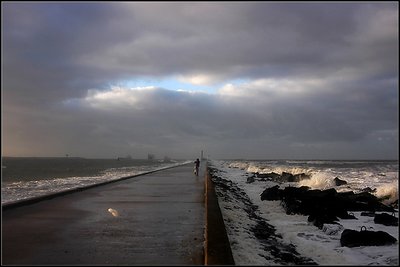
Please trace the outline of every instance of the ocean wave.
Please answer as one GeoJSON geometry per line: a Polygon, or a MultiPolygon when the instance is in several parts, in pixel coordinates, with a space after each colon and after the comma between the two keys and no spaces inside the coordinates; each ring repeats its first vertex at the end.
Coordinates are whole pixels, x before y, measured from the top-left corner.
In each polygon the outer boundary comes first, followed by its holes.
{"type": "Polygon", "coordinates": [[[299,186],[307,186],[313,189],[320,189],[324,190],[335,186],[334,180],[332,178],[331,174],[321,171],[322,172],[313,173],[310,179],[305,179],[299,182],[299,186]]]}
{"type": "Polygon", "coordinates": [[[376,188],[376,193],[374,193],[378,198],[383,199],[382,201],[383,203],[388,205],[395,202],[396,200],[397,202],[399,198],[398,193],[398,182],[394,181],[393,183],[387,184],[382,185],[376,188]]]}
{"type": "Polygon", "coordinates": [[[396,188],[393,184],[397,184],[398,178],[398,166],[395,161],[388,163],[388,161],[314,161],[291,160],[293,161],[285,161],[284,165],[281,161],[276,164],[271,161],[226,161],[221,164],[230,168],[236,168],[251,173],[260,173],[264,174],[273,172],[281,175],[285,172],[295,175],[304,173],[310,177],[310,179],[306,179],[299,182],[299,186],[308,186],[313,189],[322,189],[335,188],[339,191],[348,191],[350,190],[359,192],[367,188],[375,189],[379,187],[385,188],[389,187],[391,189],[380,189],[381,194],[391,195],[387,199],[393,200],[396,196],[396,188]],[[336,186],[334,182],[335,177],[347,181],[346,186],[336,186]]]}

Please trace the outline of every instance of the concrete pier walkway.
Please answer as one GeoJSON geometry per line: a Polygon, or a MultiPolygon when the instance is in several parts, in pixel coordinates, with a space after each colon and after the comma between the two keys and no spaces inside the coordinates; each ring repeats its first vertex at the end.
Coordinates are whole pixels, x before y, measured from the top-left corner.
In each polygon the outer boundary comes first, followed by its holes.
{"type": "Polygon", "coordinates": [[[42,201],[33,204],[2,210],[2,265],[9,265],[200,265],[204,264],[205,219],[205,162],[202,161],[199,176],[193,175],[193,164],[189,164],[135,177],[42,201]]]}

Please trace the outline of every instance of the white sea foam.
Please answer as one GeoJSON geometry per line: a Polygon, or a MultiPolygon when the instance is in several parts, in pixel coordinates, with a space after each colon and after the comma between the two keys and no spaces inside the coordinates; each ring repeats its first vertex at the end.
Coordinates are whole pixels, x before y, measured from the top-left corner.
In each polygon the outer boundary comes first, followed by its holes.
{"type": "Polygon", "coordinates": [[[376,188],[376,192],[375,194],[378,198],[382,198],[385,200],[381,201],[386,204],[390,204],[398,200],[399,199],[398,192],[398,182],[394,181],[393,183],[387,184],[382,185],[376,188]]]}
{"type": "Polygon", "coordinates": [[[334,181],[331,176],[332,175],[323,171],[319,172],[313,173],[310,179],[305,179],[299,182],[299,186],[307,186],[313,189],[321,189],[323,190],[334,187],[334,181]]]}
{"type": "Polygon", "coordinates": [[[303,173],[308,175],[312,175],[312,173],[316,171],[315,170],[311,168],[296,167],[290,166],[281,166],[277,165],[277,160],[270,165],[263,165],[258,163],[258,164],[254,162],[235,162],[229,163],[226,165],[230,168],[238,168],[238,169],[253,173],[264,173],[262,174],[268,173],[275,172],[273,173],[281,174],[285,172],[288,173],[294,174],[299,174],[303,173]]]}

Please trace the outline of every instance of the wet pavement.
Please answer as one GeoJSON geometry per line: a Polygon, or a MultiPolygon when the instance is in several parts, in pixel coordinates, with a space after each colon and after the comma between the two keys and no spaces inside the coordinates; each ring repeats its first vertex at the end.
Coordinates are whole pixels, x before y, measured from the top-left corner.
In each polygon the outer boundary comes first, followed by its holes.
{"type": "Polygon", "coordinates": [[[27,205],[3,210],[2,215],[2,265],[9,265],[200,265],[204,264],[205,200],[205,164],[201,164],[199,176],[193,175],[193,163],[100,186],[27,205]]]}

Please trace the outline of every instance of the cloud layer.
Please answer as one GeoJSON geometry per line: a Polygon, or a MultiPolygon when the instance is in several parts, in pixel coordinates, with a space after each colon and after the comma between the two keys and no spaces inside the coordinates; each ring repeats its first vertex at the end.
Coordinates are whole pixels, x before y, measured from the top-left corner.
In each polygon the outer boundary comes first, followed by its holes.
{"type": "Polygon", "coordinates": [[[91,157],[111,157],[129,154],[135,157],[145,157],[148,153],[179,158],[196,157],[200,150],[218,158],[398,158],[398,6],[397,2],[377,3],[355,3],[181,2],[177,3],[135,2],[101,3],[7,3],[3,6],[3,67],[3,155],[71,155],[91,157]],[[182,88],[162,88],[156,82],[167,78],[196,85],[206,85],[215,88],[211,93],[182,88]],[[129,87],[120,83],[145,79],[153,81],[149,86],[129,87]]]}

